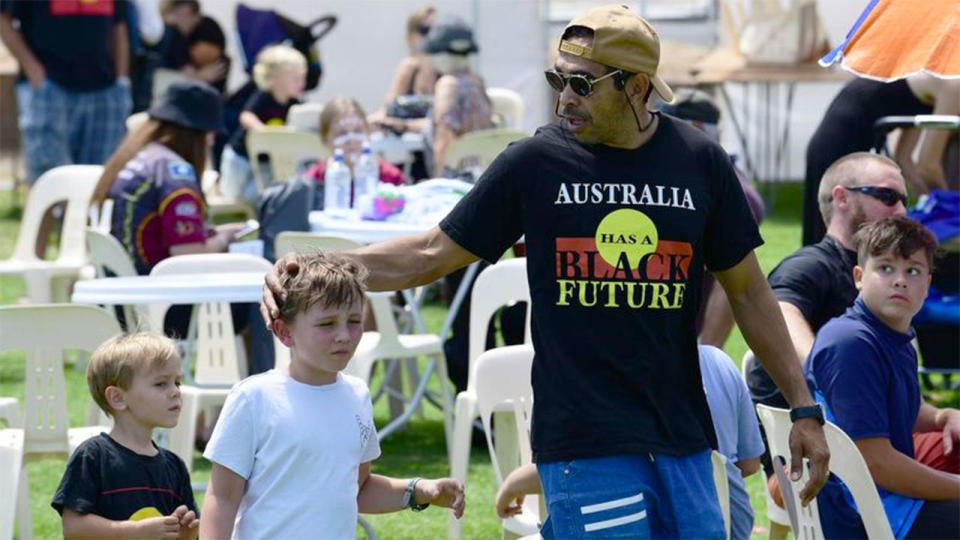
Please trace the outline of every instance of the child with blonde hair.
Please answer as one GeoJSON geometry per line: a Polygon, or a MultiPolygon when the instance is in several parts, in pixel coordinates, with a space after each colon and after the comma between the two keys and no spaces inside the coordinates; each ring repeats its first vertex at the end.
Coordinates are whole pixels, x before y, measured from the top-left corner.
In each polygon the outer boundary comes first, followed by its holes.
{"type": "Polygon", "coordinates": [[[290,108],[300,103],[299,99],[305,87],[307,64],[305,57],[294,48],[283,45],[273,45],[265,48],[259,53],[253,71],[253,78],[258,88],[244,106],[239,118],[239,126],[224,149],[221,162],[221,174],[220,189],[225,196],[236,199],[242,198],[253,203],[257,197],[257,188],[254,182],[252,168],[245,141],[247,132],[269,126],[284,125],[290,108]]]}
{"type": "Polygon", "coordinates": [[[153,429],[158,427],[171,428],[177,424],[181,405],[180,388],[180,358],[171,340],[157,333],[136,333],[112,338],[100,346],[94,353],[87,369],[87,382],[92,397],[105,413],[113,417],[114,424],[109,434],[103,433],[82,443],[71,456],[60,484],[51,504],[62,515],[62,533],[65,538],[166,538],[196,539],[199,529],[199,521],[188,472],[182,460],[173,453],[156,445],[151,439],[153,429]]]}
{"type": "Polygon", "coordinates": [[[275,369],[246,379],[232,389],[204,455],[212,462],[210,482],[204,503],[204,519],[201,533],[204,538],[299,538],[354,539],[359,513],[384,513],[410,508],[417,512],[432,504],[451,508],[459,519],[464,510],[463,484],[453,479],[397,479],[370,473],[371,461],[381,455],[366,382],[343,373],[362,336],[362,315],[366,270],[355,262],[337,254],[323,254],[318,257],[298,255],[299,272],[285,275],[282,285],[287,296],[272,330],[291,351],[289,372],[275,369]]]}

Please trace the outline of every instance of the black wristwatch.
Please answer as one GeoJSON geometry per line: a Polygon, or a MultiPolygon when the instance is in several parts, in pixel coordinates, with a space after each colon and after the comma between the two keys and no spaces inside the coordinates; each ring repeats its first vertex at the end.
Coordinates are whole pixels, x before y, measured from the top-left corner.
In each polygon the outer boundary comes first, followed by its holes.
{"type": "Polygon", "coordinates": [[[807,418],[815,418],[821,426],[825,424],[825,419],[822,406],[819,404],[815,404],[815,405],[803,407],[797,407],[790,410],[790,418],[791,422],[795,422],[800,419],[807,418]]]}
{"type": "Polygon", "coordinates": [[[421,511],[430,506],[429,503],[417,504],[414,497],[416,484],[423,478],[417,477],[411,479],[404,490],[402,498],[402,503],[404,507],[409,507],[412,511],[417,512],[421,511]]]}

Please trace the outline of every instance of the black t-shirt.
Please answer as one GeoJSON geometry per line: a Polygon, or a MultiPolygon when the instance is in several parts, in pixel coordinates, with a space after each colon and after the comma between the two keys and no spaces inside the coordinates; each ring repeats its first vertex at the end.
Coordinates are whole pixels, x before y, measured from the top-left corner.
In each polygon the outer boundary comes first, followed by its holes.
{"type": "Polygon", "coordinates": [[[116,442],[104,432],[82,443],[70,458],[51,506],[61,514],[65,507],[83,514],[92,513],[114,521],[138,521],[147,518],[170,515],[179,505],[185,505],[199,514],[193,495],[188,471],[180,458],[166,449],[158,448],[159,453],[152,457],[138,454],[116,442]]]}
{"type": "Polygon", "coordinates": [[[715,271],[731,268],[762,242],[727,154],[698,130],[684,123],[660,114],[660,125],[651,139],[637,150],[622,150],[600,145],[582,145],[557,124],[540,128],[535,136],[510,145],[491,165],[474,188],[441,223],[442,230],[465,249],[492,263],[521,236],[525,235],[532,306],[534,412],[532,440],[536,461],[547,462],[596,456],[650,452],[682,455],[717,446],[701,380],[694,326],[704,265],[715,271]]]}
{"type": "MultiPolygon", "coordinates": [[[[285,125],[288,111],[293,105],[301,103],[298,99],[292,98],[284,104],[279,104],[269,92],[258,90],[248,99],[242,110],[253,112],[266,126],[280,126],[285,125]]],[[[243,156],[247,156],[247,150],[245,140],[247,130],[240,125],[231,137],[230,143],[235,152],[243,156]]]]}
{"type": "MultiPolygon", "coordinates": [[[[825,236],[820,242],[803,247],[782,260],[769,274],[768,280],[778,301],[794,305],[808,322],[814,334],[829,320],[842,314],[853,305],[858,293],[854,283],[852,272],[857,260],[856,252],[846,249],[832,236],[825,236]]],[[[769,400],[781,393],[759,362],[755,362],[748,371],[747,380],[754,401],[769,400]]]]}
{"type": "Polygon", "coordinates": [[[97,90],[112,85],[116,79],[114,48],[114,25],[125,21],[127,5],[124,0],[32,0],[28,1],[0,0],[0,11],[19,21],[19,28],[29,48],[43,65],[49,78],[66,89],[80,92],[97,90]]]}

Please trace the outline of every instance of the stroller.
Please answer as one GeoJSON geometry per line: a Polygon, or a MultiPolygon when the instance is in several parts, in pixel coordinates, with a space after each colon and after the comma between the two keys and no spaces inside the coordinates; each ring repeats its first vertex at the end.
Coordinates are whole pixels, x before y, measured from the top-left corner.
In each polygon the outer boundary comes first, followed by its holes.
{"type": "MultiPolygon", "coordinates": [[[[960,343],[960,192],[935,190],[908,209],[908,216],[921,222],[932,231],[944,250],[937,263],[927,300],[913,321],[922,358],[921,377],[926,387],[932,387],[930,373],[940,373],[943,378],[943,387],[960,387],[954,377],[960,374],[960,361],[957,357],[957,348],[960,343]]],[[[887,133],[898,128],[943,129],[960,132],[960,117],[941,115],[918,115],[914,116],[891,116],[878,119],[874,125],[875,140],[874,149],[889,154],[884,147],[887,133]]]]}
{"type": "MultiPolygon", "coordinates": [[[[336,26],[337,16],[328,14],[320,17],[306,25],[302,25],[272,10],[262,10],[250,8],[238,3],[236,11],[236,24],[241,60],[249,77],[251,73],[258,53],[266,46],[276,44],[286,44],[300,51],[307,58],[306,90],[314,89],[318,86],[323,72],[319,52],[316,43],[336,26]]],[[[219,170],[219,160],[223,147],[230,136],[238,127],[240,114],[247,101],[257,88],[251,77],[244,85],[228,97],[224,104],[224,122],[227,135],[218,137],[214,153],[215,167],[219,170]]]]}

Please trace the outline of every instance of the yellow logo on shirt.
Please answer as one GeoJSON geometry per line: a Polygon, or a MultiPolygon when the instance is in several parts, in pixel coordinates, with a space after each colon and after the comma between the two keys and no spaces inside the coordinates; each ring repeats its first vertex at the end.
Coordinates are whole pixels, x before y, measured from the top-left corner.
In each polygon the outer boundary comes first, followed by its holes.
{"type": "Polygon", "coordinates": [[[152,506],[150,507],[144,507],[140,509],[135,512],[129,517],[128,521],[139,521],[157,517],[163,517],[159,510],[152,506]]]}

